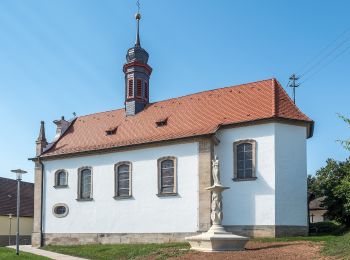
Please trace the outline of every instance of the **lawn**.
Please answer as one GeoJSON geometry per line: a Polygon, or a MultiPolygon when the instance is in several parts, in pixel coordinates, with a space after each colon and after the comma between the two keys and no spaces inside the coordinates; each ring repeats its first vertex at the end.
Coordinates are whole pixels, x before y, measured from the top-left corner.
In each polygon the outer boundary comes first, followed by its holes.
{"type": "MultiPolygon", "coordinates": [[[[90,245],[68,246],[45,246],[43,249],[59,253],[81,257],[89,259],[103,260],[126,259],[142,259],[148,257],[156,259],[166,259],[172,257],[176,257],[184,255],[189,252],[189,245],[186,243],[171,243],[167,244],[129,244],[107,245],[90,245]]],[[[350,259],[350,232],[340,235],[323,235],[304,237],[265,238],[263,239],[253,239],[252,241],[268,243],[283,242],[305,241],[309,241],[317,243],[322,241],[323,247],[320,252],[324,255],[333,256],[341,258],[350,259]]]]}
{"type": "Polygon", "coordinates": [[[0,247],[0,259],[3,260],[17,260],[15,259],[22,260],[46,260],[50,258],[48,258],[40,256],[37,256],[29,253],[21,252],[20,253],[18,257],[14,249],[12,249],[4,247],[0,247]]]}
{"type": "Polygon", "coordinates": [[[189,245],[186,243],[169,243],[165,244],[129,244],[107,245],[90,245],[68,246],[46,246],[42,249],[64,254],[91,259],[102,260],[129,259],[140,259],[151,256],[157,259],[166,259],[170,257],[174,257],[179,256],[188,252],[189,250],[189,245]]]}
{"type": "Polygon", "coordinates": [[[267,242],[285,242],[300,241],[323,242],[324,244],[323,248],[320,252],[325,255],[339,257],[343,258],[350,259],[350,232],[346,233],[337,235],[321,235],[317,236],[299,237],[291,237],[277,238],[273,238],[255,239],[256,241],[267,242]]]}

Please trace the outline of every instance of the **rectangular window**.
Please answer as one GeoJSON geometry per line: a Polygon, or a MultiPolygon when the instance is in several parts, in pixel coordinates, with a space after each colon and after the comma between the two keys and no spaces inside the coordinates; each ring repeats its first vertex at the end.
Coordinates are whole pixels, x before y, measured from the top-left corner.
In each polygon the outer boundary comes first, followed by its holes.
{"type": "Polygon", "coordinates": [[[129,79],[128,82],[128,96],[131,97],[133,96],[133,79],[129,79]]]}
{"type": "Polygon", "coordinates": [[[137,79],[137,92],[136,96],[138,97],[142,97],[142,80],[141,79],[137,79]]]}

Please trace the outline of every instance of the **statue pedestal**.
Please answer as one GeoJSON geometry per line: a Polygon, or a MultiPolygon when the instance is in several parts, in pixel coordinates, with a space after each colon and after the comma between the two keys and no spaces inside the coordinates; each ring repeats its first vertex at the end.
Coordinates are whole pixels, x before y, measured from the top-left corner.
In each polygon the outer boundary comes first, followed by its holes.
{"type": "Polygon", "coordinates": [[[237,251],[244,250],[245,246],[249,239],[246,237],[238,236],[228,232],[218,233],[212,233],[208,231],[199,235],[185,238],[191,244],[191,249],[199,251],[207,252],[230,251],[237,251]]]}
{"type": "Polygon", "coordinates": [[[210,229],[206,232],[199,235],[184,238],[191,244],[191,249],[199,251],[207,252],[226,251],[233,251],[244,250],[245,246],[249,239],[246,237],[235,235],[231,233],[225,231],[225,230],[221,223],[223,218],[222,209],[222,197],[221,193],[225,190],[230,188],[222,186],[220,183],[216,183],[212,186],[205,189],[212,191],[212,195],[211,218],[213,223],[210,229]]]}

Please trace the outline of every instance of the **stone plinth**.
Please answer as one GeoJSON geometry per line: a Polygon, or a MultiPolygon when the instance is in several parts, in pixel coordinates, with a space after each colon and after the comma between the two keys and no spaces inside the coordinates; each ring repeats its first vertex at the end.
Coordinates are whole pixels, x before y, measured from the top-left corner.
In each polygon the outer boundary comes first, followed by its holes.
{"type": "Polygon", "coordinates": [[[196,236],[188,237],[185,239],[191,244],[191,249],[199,251],[208,252],[231,251],[237,251],[244,250],[245,246],[249,239],[245,237],[240,236],[227,232],[219,233],[215,233],[207,232],[196,236]]]}

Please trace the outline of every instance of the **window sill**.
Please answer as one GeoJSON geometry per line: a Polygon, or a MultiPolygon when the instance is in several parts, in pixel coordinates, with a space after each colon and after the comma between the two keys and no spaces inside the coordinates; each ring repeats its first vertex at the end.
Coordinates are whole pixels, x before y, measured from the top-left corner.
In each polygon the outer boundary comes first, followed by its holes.
{"type": "Polygon", "coordinates": [[[252,177],[248,178],[235,178],[231,179],[235,182],[246,181],[253,181],[257,179],[257,177],[252,177]]]}
{"type": "Polygon", "coordinates": [[[75,200],[79,201],[83,201],[81,202],[87,201],[91,201],[94,199],[92,198],[79,198],[75,200]]]}
{"type": "Polygon", "coordinates": [[[53,186],[55,189],[59,189],[68,188],[68,185],[57,185],[53,186]]]}
{"type": "Polygon", "coordinates": [[[132,199],[134,198],[130,195],[128,196],[114,196],[113,198],[116,200],[123,200],[128,199],[132,199]]]}
{"type": "Polygon", "coordinates": [[[159,197],[163,197],[174,196],[178,196],[178,193],[157,193],[159,194],[155,194],[159,197]]]}

